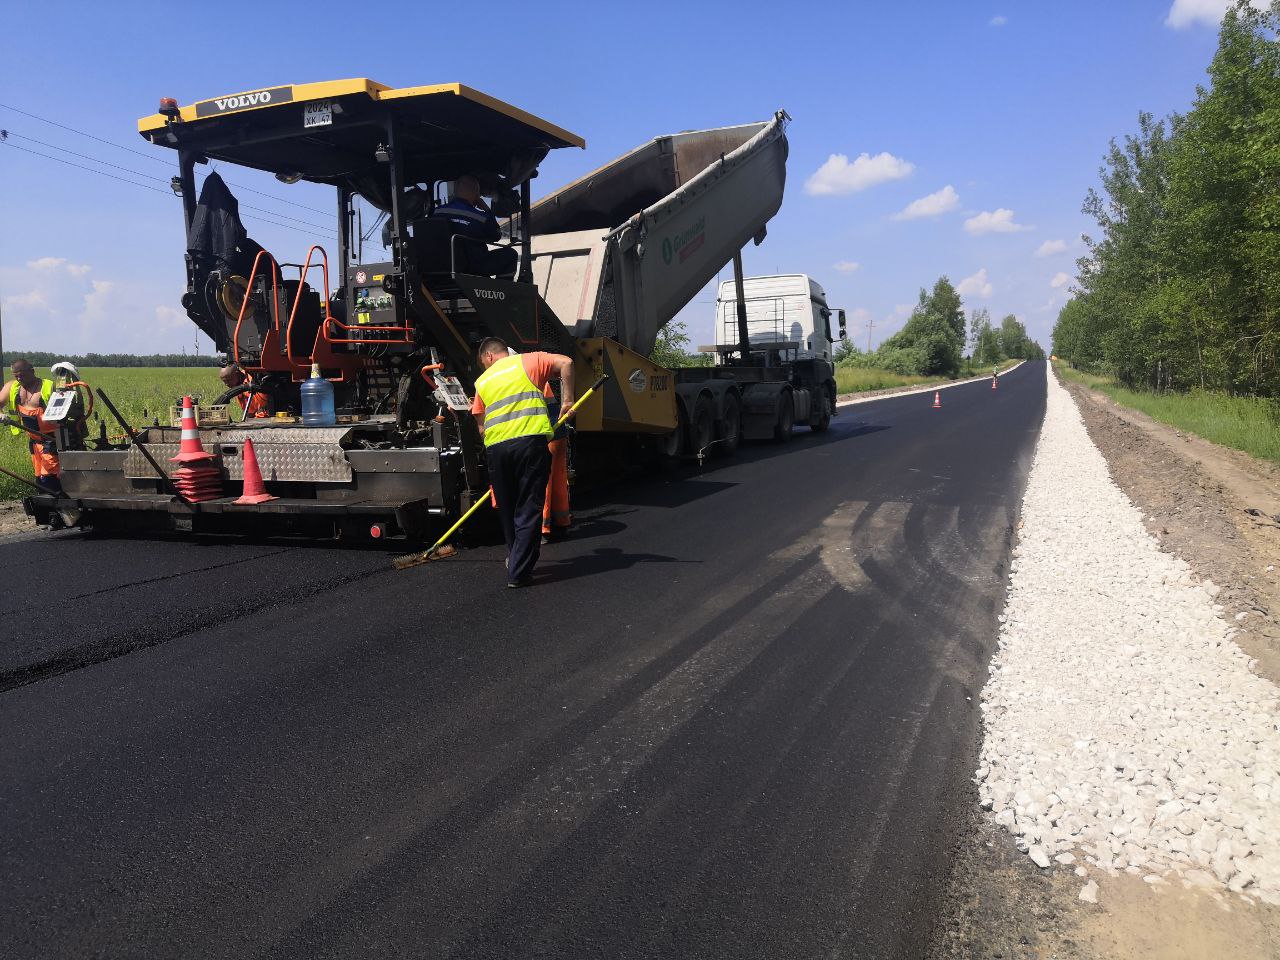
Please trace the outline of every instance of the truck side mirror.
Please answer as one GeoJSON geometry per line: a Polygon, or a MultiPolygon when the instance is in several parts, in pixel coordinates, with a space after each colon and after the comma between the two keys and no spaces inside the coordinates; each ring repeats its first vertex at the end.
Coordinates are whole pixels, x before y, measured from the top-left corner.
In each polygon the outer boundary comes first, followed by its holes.
{"type": "Polygon", "coordinates": [[[839,333],[839,338],[843,341],[848,339],[846,324],[846,311],[843,309],[837,309],[839,333]]]}

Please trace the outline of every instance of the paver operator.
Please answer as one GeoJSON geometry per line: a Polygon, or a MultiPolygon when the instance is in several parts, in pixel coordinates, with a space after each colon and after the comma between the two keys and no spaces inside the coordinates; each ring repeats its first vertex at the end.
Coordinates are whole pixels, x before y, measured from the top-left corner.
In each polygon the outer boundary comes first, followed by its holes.
{"type": "Polygon", "coordinates": [[[53,494],[61,494],[60,467],[56,449],[51,439],[47,442],[31,434],[47,435],[52,433],[54,428],[43,421],[42,414],[48,403],[55,385],[53,380],[37,376],[31,363],[25,359],[16,359],[11,366],[14,379],[0,388],[0,407],[9,420],[20,422],[23,428],[10,424],[10,432],[14,437],[27,437],[32,460],[34,477],[38,486],[53,494]]]}
{"type": "Polygon", "coordinates": [[[552,379],[560,382],[561,402],[566,410],[574,403],[573,362],[569,357],[545,352],[512,355],[503,341],[490,337],[480,344],[479,361],[484,371],[476,381],[476,395],[471,408],[483,435],[490,479],[507,548],[507,578],[510,589],[528,585],[540,552],[542,520],[551,462],[548,443],[554,431],[543,394],[552,379]]]}

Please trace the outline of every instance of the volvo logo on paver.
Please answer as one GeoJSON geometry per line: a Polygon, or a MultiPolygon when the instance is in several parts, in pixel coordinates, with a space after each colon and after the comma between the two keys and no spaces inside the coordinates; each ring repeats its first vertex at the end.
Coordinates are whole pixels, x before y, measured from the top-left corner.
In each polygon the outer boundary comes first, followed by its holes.
{"type": "Polygon", "coordinates": [[[505,299],[505,292],[501,291],[484,289],[480,288],[475,288],[476,295],[481,298],[501,301],[505,299]]]}
{"type": "Polygon", "coordinates": [[[203,101],[196,104],[196,118],[216,115],[264,106],[293,101],[293,91],[290,85],[260,90],[232,96],[203,101]]]}
{"type": "Polygon", "coordinates": [[[629,384],[632,390],[637,393],[644,392],[647,385],[648,379],[643,370],[639,368],[635,368],[630,373],[627,378],[629,384]]]}

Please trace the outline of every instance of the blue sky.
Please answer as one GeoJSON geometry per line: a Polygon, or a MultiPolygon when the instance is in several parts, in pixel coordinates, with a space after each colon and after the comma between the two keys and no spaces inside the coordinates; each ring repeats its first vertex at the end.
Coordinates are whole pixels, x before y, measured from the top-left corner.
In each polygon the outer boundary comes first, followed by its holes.
{"type": "MultiPolygon", "coordinates": [[[[860,346],[873,322],[875,343],[900,327],[920,288],[944,274],[960,285],[967,306],[1017,314],[1045,346],[1090,224],[1078,211],[1110,138],[1134,130],[1140,109],[1162,114],[1189,106],[1214,50],[1223,0],[839,2],[729,3],[401,5],[360,8],[328,2],[249,4],[50,3],[41,16],[9,0],[0,60],[0,102],[106,140],[111,146],[0,107],[0,125],[14,134],[0,149],[0,292],[6,349],[137,351],[195,349],[196,331],[177,305],[185,283],[179,201],[164,192],[174,155],[140,139],[135,123],[167,95],[183,103],[265,86],[363,75],[394,86],[461,81],[582,134],[588,149],[558,151],[543,164],[537,196],[661,133],[764,119],[780,107],[792,115],[786,199],[763,245],[745,252],[747,273],[805,272],[822,282],[832,305],[847,307],[860,346]],[[147,190],[10,148],[16,145],[159,188],[147,190]]],[[[280,199],[239,192],[241,203],[260,206],[297,230],[265,225],[244,210],[250,233],[283,260],[300,260],[315,233],[295,221],[331,222],[332,191],[304,184],[287,187],[251,172],[223,170],[228,179],[280,199]]],[[[711,339],[714,291],[708,289],[682,313],[696,343],[711,339]]]]}

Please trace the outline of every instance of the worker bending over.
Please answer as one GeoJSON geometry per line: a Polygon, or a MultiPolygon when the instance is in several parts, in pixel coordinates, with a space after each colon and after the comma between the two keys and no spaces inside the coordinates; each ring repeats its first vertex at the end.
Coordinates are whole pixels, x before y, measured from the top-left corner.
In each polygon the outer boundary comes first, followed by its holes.
{"type": "Polygon", "coordinates": [[[554,431],[543,394],[550,380],[559,380],[562,405],[567,409],[574,403],[573,361],[567,357],[542,351],[510,356],[506,344],[498,338],[488,338],[479,345],[479,361],[484,371],[476,381],[476,395],[471,408],[483,436],[490,479],[508,552],[507,569],[508,588],[528,586],[540,552],[542,517],[551,459],[547,444],[554,431]]]}
{"type": "Polygon", "coordinates": [[[60,465],[52,435],[56,427],[43,421],[42,413],[47,406],[55,385],[53,380],[37,376],[31,363],[25,359],[16,359],[11,366],[14,379],[0,388],[0,407],[10,421],[10,433],[16,437],[26,436],[32,459],[34,477],[38,486],[49,493],[57,495],[63,493],[59,477],[60,465]]]}
{"type": "MultiPolygon", "coordinates": [[[[270,415],[268,396],[260,390],[242,392],[233,398],[238,404],[242,412],[242,420],[254,417],[266,417],[270,415]]],[[[219,370],[219,377],[222,383],[230,389],[253,381],[248,374],[236,364],[228,364],[219,370]]]]}

